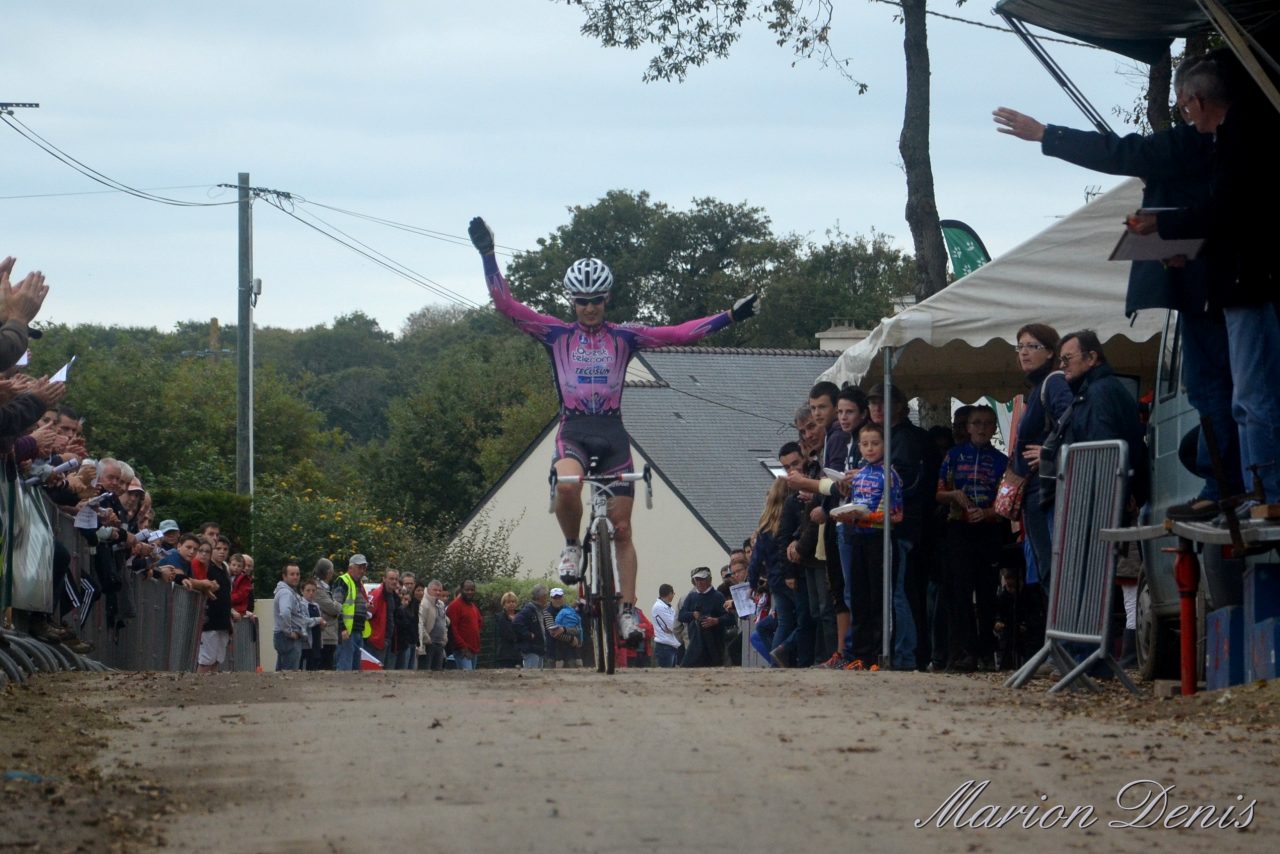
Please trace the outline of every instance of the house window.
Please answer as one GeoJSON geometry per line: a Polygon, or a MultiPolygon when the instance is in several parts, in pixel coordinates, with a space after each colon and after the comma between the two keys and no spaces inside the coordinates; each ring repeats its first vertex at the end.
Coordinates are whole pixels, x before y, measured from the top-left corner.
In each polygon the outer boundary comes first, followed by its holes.
{"type": "Polygon", "coordinates": [[[769,471],[770,475],[775,478],[786,477],[786,471],[780,462],[774,457],[765,457],[763,458],[758,458],[760,463],[765,469],[769,471]]]}

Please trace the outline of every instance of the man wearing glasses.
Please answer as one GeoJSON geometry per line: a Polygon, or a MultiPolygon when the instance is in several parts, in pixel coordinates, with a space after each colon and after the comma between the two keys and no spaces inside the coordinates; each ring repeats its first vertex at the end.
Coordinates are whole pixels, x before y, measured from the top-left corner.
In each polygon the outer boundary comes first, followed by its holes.
{"type": "MultiPolygon", "coordinates": [[[[613,475],[633,471],[629,439],[621,420],[620,406],[628,362],[641,349],[690,344],[731,324],[755,315],[757,298],[754,294],[738,300],[731,310],[674,326],[652,327],[606,323],[605,311],[613,285],[613,274],[600,259],[582,258],[570,266],[564,278],[565,295],[572,301],[576,321],[568,322],[538,312],[514,299],[496,263],[493,234],[482,218],[476,217],[470,221],[469,236],[482,257],[487,284],[496,309],[545,346],[552,363],[561,409],[553,466],[558,475],[583,475],[591,456],[599,458],[599,475],[613,475]]],[[[618,634],[626,641],[639,631],[634,610],[637,559],[629,528],[634,494],[630,484],[619,484],[609,502],[609,516],[614,527],[622,601],[618,634]]],[[[581,483],[557,483],[555,512],[566,542],[557,569],[565,584],[578,583],[582,554],[580,539],[582,510],[581,483]]]]}
{"type": "Polygon", "coordinates": [[[1064,335],[1059,345],[1059,364],[1075,396],[1072,406],[1064,416],[1063,445],[1081,442],[1120,439],[1127,441],[1130,465],[1134,473],[1130,481],[1130,495],[1136,506],[1141,506],[1149,496],[1149,463],[1145,443],[1145,432],[1139,417],[1137,401],[1115,374],[1107,360],[1098,336],[1093,330],[1082,330],[1064,335]]]}

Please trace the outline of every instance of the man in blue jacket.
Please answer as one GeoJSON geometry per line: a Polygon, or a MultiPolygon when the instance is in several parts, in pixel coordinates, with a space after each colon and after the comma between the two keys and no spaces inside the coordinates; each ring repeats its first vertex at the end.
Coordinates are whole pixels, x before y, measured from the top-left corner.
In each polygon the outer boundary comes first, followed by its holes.
{"type": "Polygon", "coordinates": [[[723,665],[726,627],[737,619],[724,610],[724,596],[712,586],[712,573],[708,567],[697,567],[690,573],[694,589],[685,597],[678,617],[679,621],[688,627],[689,645],[682,663],[682,667],[707,667],[723,665]]]}

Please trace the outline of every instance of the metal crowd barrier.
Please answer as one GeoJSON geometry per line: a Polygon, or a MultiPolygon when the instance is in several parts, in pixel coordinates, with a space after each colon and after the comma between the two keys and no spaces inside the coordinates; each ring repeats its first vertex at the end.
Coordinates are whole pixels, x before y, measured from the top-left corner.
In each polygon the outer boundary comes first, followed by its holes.
{"type": "Polygon", "coordinates": [[[101,601],[95,602],[81,633],[82,638],[94,645],[93,656],[104,664],[122,670],[178,671],[191,672],[195,670],[204,610],[204,596],[160,580],[148,579],[129,572],[123,580],[124,588],[121,592],[132,597],[137,614],[118,628],[107,627],[105,608],[101,601]]]}
{"type": "Polygon", "coordinates": [[[261,628],[256,620],[243,619],[232,626],[231,639],[226,658],[221,668],[222,672],[256,672],[261,670],[260,659],[260,646],[261,628]]]}
{"type": "MultiPolygon", "coordinates": [[[[127,571],[121,574],[122,588],[117,595],[133,607],[122,606],[123,626],[116,629],[108,626],[103,592],[99,591],[91,605],[90,615],[80,630],[81,637],[95,646],[90,657],[109,667],[124,670],[195,671],[205,603],[202,595],[160,580],[146,578],[127,571]]],[[[51,513],[55,537],[71,554],[69,577],[72,585],[79,589],[81,579],[89,575],[93,559],[88,544],[74,527],[73,518],[55,510],[51,513]]]]}
{"type": "Polygon", "coordinates": [[[1111,602],[1116,564],[1116,544],[1102,540],[1101,530],[1118,527],[1125,506],[1129,468],[1128,446],[1122,439],[1070,444],[1060,451],[1054,520],[1050,595],[1044,646],[1004,684],[1008,687],[1022,687],[1051,655],[1064,676],[1048,692],[1058,692],[1083,676],[1088,687],[1098,688],[1085,674],[1098,662],[1107,665],[1131,692],[1138,693],[1135,686],[1109,652],[1111,602]],[[1093,648],[1078,664],[1065,646],[1093,648]]]}
{"type": "Polygon", "coordinates": [[[739,618],[739,624],[741,635],[741,666],[745,668],[767,668],[772,667],[772,662],[764,658],[760,654],[750,642],[751,636],[755,629],[757,621],[760,615],[758,613],[746,618],[739,618]]]}

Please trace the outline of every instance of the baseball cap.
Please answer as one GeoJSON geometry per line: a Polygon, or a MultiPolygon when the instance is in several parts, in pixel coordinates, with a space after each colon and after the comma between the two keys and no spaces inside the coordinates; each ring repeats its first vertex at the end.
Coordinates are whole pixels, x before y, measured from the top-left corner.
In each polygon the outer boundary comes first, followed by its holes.
{"type": "Polygon", "coordinates": [[[565,595],[563,589],[559,587],[553,587],[550,592],[550,597],[554,598],[558,597],[562,597],[565,595]]]}
{"type": "Polygon", "coordinates": [[[697,567],[691,571],[691,580],[701,578],[711,579],[711,570],[707,567],[697,567]]]}
{"type": "Polygon", "coordinates": [[[349,565],[358,565],[362,566],[367,565],[367,558],[362,554],[353,554],[349,560],[349,565]]]}
{"type": "MultiPolygon", "coordinates": [[[[866,394],[868,400],[875,399],[885,400],[885,389],[883,383],[878,383],[866,394]]],[[[905,394],[901,387],[895,384],[890,388],[894,399],[900,402],[906,399],[905,394]]]]}
{"type": "Polygon", "coordinates": [[[158,531],[162,534],[172,531],[179,531],[180,527],[176,520],[170,519],[162,520],[158,527],[158,531]]]}

